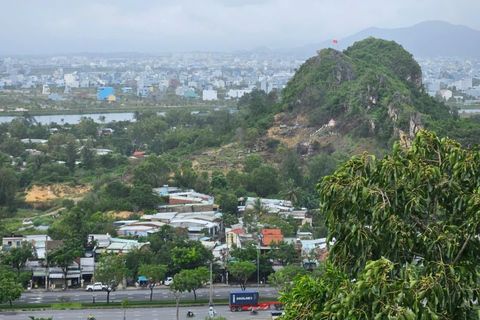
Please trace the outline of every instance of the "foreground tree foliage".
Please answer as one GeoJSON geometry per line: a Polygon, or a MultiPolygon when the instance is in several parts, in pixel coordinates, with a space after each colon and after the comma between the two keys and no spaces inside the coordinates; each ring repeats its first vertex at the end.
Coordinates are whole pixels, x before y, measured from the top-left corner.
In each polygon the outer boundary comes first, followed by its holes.
{"type": "Polygon", "coordinates": [[[325,276],[321,280],[305,276],[297,277],[295,285],[291,292],[283,295],[280,300],[286,305],[286,319],[478,319],[476,302],[479,295],[480,279],[476,270],[479,260],[480,171],[480,152],[476,148],[471,151],[462,149],[457,142],[447,139],[438,139],[434,133],[420,131],[409,150],[402,150],[399,143],[395,143],[392,154],[379,161],[369,154],[353,158],[317,186],[326,215],[329,232],[328,240],[337,239],[331,248],[325,276]]]}

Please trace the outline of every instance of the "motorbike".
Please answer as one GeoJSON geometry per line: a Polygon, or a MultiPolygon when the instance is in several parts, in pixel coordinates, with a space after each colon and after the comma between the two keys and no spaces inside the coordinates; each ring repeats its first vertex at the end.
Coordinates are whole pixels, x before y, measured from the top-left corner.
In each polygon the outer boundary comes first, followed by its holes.
{"type": "Polygon", "coordinates": [[[251,309],[250,314],[251,315],[257,315],[258,314],[257,310],[253,309],[251,309]]]}
{"type": "Polygon", "coordinates": [[[187,318],[193,318],[194,317],[194,313],[190,311],[186,313],[188,314],[187,315],[186,314],[187,318]]]}

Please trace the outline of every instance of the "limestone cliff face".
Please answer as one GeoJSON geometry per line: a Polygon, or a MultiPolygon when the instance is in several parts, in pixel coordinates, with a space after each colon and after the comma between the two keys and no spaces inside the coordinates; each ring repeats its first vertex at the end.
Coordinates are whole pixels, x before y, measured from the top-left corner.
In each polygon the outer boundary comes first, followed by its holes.
{"type": "Polygon", "coordinates": [[[395,42],[371,38],[356,43],[342,52],[330,48],[318,51],[316,56],[309,59],[300,67],[283,92],[283,110],[308,117],[311,127],[321,127],[331,119],[335,119],[339,133],[362,137],[372,137],[384,142],[389,141],[401,131],[406,132],[412,137],[423,125],[425,119],[448,116],[448,109],[444,108],[424,93],[421,78],[421,68],[411,55],[395,42]]]}

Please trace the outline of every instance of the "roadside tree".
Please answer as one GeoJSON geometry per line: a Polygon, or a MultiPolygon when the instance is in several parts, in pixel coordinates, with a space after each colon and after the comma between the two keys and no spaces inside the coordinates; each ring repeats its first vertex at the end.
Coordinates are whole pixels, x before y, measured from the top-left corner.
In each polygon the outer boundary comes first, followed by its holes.
{"type": "Polygon", "coordinates": [[[152,301],[153,294],[153,290],[155,286],[156,283],[162,281],[165,277],[167,271],[167,267],[163,265],[157,265],[149,264],[151,265],[144,264],[140,266],[138,273],[142,276],[146,277],[147,278],[149,283],[148,285],[150,289],[151,293],[150,294],[150,301],[152,301]]]}
{"type": "Polygon", "coordinates": [[[110,292],[120,284],[126,276],[127,268],[125,264],[125,260],[123,256],[112,253],[107,253],[100,258],[100,262],[96,268],[95,279],[103,283],[108,285],[107,296],[107,303],[109,303],[109,298],[110,292]]]}
{"type": "Polygon", "coordinates": [[[23,291],[23,287],[15,281],[15,277],[14,273],[6,271],[7,270],[2,270],[0,274],[0,304],[7,302],[9,302],[9,305],[12,306],[12,301],[18,299],[21,295],[23,291]]]}
{"type": "Polygon", "coordinates": [[[64,284],[64,290],[67,290],[67,277],[68,271],[70,266],[76,258],[82,255],[82,252],[79,245],[73,241],[65,241],[63,245],[57,248],[50,253],[48,253],[48,262],[50,266],[55,266],[61,268],[63,274],[64,284]]]}
{"type": "Polygon", "coordinates": [[[22,272],[28,259],[32,259],[36,256],[31,242],[23,241],[19,247],[14,247],[7,249],[2,250],[0,253],[0,258],[1,264],[10,266],[12,269],[17,271],[17,276],[22,272]]]}
{"type": "Polygon", "coordinates": [[[208,267],[199,267],[195,269],[183,270],[178,274],[174,277],[178,277],[182,278],[182,284],[185,291],[192,292],[193,290],[195,301],[197,300],[196,291],[197,289],[201,288],[204,284],[209,278],[210,273],[208,267]]]}
{"type": "Polygon", "coordinates": [[[257,269],[257,266],[253,263],[249,261],[241,261],[239,262],[231,262],[227,267],[228,270],[232,276],[236,279],[240,286],[242,290],[245,290],[247,281],[254,273],[257,269]]]}

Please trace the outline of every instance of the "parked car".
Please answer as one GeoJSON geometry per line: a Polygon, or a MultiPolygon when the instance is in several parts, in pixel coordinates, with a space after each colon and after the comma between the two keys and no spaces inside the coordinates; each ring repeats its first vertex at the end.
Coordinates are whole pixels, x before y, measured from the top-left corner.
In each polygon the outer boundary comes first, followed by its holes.
{"type": "Polygon", "coordinates": [[[108,286],[106,285],[104,285],[100,282],[96,282],[96,283],[89,285],[86,288],[87,291],[104,291],[108,289],[108,286]]]}
{"type": "Polygon", "coordinates": [[[164,282],[165,285],[168,286],[173,282],[173,278],[171,277],[167,277],[167,278],[164,282]]]}

